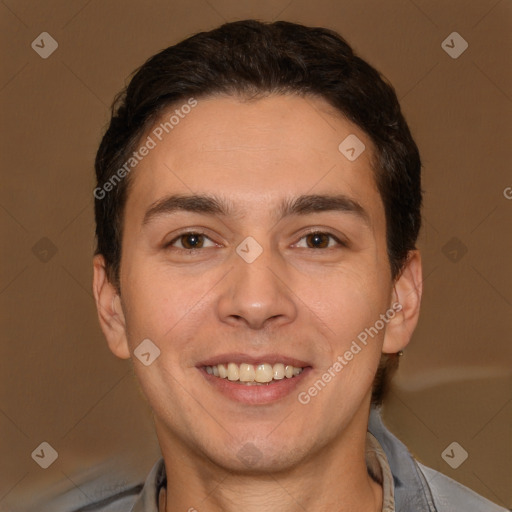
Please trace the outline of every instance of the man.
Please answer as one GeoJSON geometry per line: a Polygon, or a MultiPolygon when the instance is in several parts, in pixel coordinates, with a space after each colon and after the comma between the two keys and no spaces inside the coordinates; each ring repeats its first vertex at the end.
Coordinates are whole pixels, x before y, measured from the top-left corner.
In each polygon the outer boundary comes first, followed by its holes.
{"type": "Polygon", "coordinates": [[[94,262],[94,291],[100,322],[111,351],[120,358],[131,359],[141,387],[153,411],[156,432],[163,455],[150,472],[143,487],[86,508],[109,511],[343,511],[360,512],[493,511],[504,510],[443,475],[416,462],[404,446],[382,424],[378,410],[401,351],[407,346],[418,320],[422,288],[421,259],[415,246],[421,222],[421,160],[392,87],[333,31],[282,22],[268,24],[247,20],[194,36],[154,56],[139,69],[118,101],[96,157],[97,186],[94,192],[98,244],[94,262]]]}

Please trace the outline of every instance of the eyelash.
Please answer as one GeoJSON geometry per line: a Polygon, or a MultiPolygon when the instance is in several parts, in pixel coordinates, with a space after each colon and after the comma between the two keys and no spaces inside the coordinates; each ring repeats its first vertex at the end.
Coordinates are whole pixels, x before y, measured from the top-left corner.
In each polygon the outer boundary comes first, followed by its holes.
{"type": "MultiPolygon", "coordinates": [[[[173,243],[188,235],[199,235],[203,236],[213,242],[214,241],[203,232],[193,230],[195,231],[187,231],[180,234],[164,246],[165,249],[171,248],[180,252],[193,253],[196,251],[204,248],[195,248],[189,249],[172,247],[173,243]]],[[[347,248],[348,244],[341,240],[333,234],[327,231],[322,231],[317,229],[313,229],[300,237],[299,241],[313,234],[326,235],[337,242],[339,246],[347,248]]],[[[316,248],[311,248],[307,247],[306,249],[317,251],[323,249],[332,249],[336,247],[316,248]]]]}

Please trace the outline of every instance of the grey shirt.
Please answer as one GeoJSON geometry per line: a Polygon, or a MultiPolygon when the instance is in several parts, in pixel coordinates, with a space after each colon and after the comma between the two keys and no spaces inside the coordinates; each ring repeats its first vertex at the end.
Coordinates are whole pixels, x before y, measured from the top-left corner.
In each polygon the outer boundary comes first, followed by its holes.
{"type": "MultiPolygon", "coordinates": [[[[383,487],[383,512],[507,512],[507,509],[498,506],[469,489],[439,472],[423,465],[414,459],[404,444],[395,437],[383,424],[379,409],[372,408],[369,420],[367,442],[367,463],[370,473],[379,480],[383,487]]],[[[164,461],[161,457],[154,465],[143,483],[127,488],[122,492],[98,502],[91,502],[77,507],[70,499],[59,499],[59,507],[52,510],[67,512],[158,512],[160,491],[166,484],[166,477],[164,461]],[[70,505],[63,508],[63,503],[70,505]]]]}

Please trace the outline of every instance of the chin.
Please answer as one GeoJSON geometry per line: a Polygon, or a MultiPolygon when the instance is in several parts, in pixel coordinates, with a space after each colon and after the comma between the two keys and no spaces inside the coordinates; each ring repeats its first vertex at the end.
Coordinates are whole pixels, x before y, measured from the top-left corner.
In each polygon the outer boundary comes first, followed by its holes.
{"type": "Polygon", "coordinates": [[[261,438],[257,439],[244,436],[248,440],[234,442],[224,445],[226,449],[210,455],[211,460],[218,465],[228,470],[241,474],[263,474],[273,472],[286,471],[301,463],[304,454],[308,452],[308,448],[304,446],[299,446],[299,440],[295,443],[288,437],[285,444],[284,440],[277,438],[271,441],[267,438],[261,438]]]}

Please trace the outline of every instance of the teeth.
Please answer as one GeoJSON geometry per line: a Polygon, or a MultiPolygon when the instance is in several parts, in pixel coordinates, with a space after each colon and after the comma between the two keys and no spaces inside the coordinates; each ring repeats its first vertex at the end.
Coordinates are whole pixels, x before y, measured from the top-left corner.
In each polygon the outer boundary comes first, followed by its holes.
{"type": "Polygon", "coordinates": [[[242,382],[251,382],[255,381],[256,373],[253,365],[249,364],[242,364],[240,365],[239,374],[239,380],[242,382]]]}
{"type": "Polygon", "coordinates": [[[273,365],[273,378],[276,380],[280,380],[284,378],[285,376],[285,369],[284,364],[280,363],[273,365]]]}
{"type": "Polygon", "coordinates": [[[277,363],[273,365],[266,363],[255,365],[244,363],[238,365],[235,363],[229,363],[204,367],[207,373],[214,376],[232,381],[238,381],[247,385],[258,383],[268,383],[274,380],[281,380],[284,378],[292,378],[302,373],[303,368],[286,365],[282,363],[277,363]]]}
{"type": "Polygon", "coordinates": [[[226,366],[222,364],[217,365],[217,366],[220,378],[226,378],[228,374],[226,366]]]}
{"type": "Polygon", "coordinates": [[[257,382],[263,383],[270,382],[273,378],[273,369],[272,365],[268,364],[259,364],[256,369],[256,375],[254,380],[257,382]]]}
{"type": "MultiPolygon", "coordinates": [[[[239,380],[239,366],[234,363],[229,363],[227,367],[227,376],[228,380],[233,381],[239,380]]],[[[207,366],[207,370],[208,372],[208,368],[207,366]]]]}

